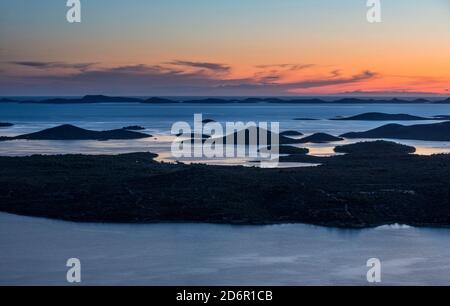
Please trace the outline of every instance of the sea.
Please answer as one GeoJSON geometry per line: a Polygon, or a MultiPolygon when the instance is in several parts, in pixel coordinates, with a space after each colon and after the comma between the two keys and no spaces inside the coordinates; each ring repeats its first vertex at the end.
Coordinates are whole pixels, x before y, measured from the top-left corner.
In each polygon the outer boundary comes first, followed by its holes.
{"type": "MultiPolygon", "coordinates": [[[[370,285],[367,280],[367,261],[374,257],[381,261],[381,285],[450,285],[450,229],[417,228],[396,224],[372,229],[352,230],[335,229],[299,224],[291,224],[268,226],[240,226],[201,224],[159,224],[137,225],[105,224],[81,224],[0,213],[0,285],[20,284],[66,285],[67,258],[79,258],[82,264],[82,284],[121,285],[370,285]]],[[[158,161],[176,161],[170,154],[170,145],[174,137],[171,133],[172,124],[180,121],[192,123],[195,114],[221,122],[279,122],[281,130],[296,130],[306,135],[321,132],[337,135],[353,131],[364,131],[389,123],[373,121],[334,121],[328,119],[340,116],[350,116],[368,112],[401,113],[420,116],[450,115],[450,105],[422,104],[240,104],[179,104],[153,105],[125,103],[79,104],[36,104],[0,103],[0,122],[12,122],[14,127],[0,129],[0,136],[13,136],[33,132],[63,124],[71,124],[92,130],[108,130],[133,125],[143,126],[152,137],[140,140],[110,141],[32,141],[20,140],[0,142],[0,156],[25,156],[35,154],[113,154],[133,152],[153,152],[159,154],[158,161]],[[295,118],[316,119],[312,120],[294,120],[295,118]]],[[[450,152],[450,142],[392,140],[400,143],[415,146],[418,154],[427,155],[450,152]]],[[[333,155],[334,146],[361,140],[353,140],[330,144],[306,145],[312,155],[326,156],[333,155]]],[[[251,165],[248,160],[234,159],[230,160],[194,161],[222,165],[251,165]]],[[[408,121],[399,123],[407,125],[421,124],[425,121],[408,121]]]]}

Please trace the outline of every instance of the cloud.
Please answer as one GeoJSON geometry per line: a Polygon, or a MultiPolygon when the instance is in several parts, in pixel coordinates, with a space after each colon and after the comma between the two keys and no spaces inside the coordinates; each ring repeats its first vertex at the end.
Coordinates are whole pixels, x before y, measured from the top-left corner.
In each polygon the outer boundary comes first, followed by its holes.
{"type": "Polygon", "coordinates": [[[285,78],[290,76],[294,73],[298,71],[314,67],[314,64],[272,64],[270,65],[258,65],[254,67],[258,69],[254,74],[254,80],[258,83],[269,84],[282,81],[285,78]]]}
{"type": "Polygon", "coordinates": [[[49,70],[50,69],[73,69],[81,71],[85,71],[90,68],[97,64],[98,63],[76,63],[56,62],[52,62],[30,61],[12,61],[14,62],[9,62],[10,64],[28,67],[39,69],[49,70]]]}
{"type": "Polygon", "coordinates": [[[188,67],[195,68],[206,69],[210,71],[221,73],[228,73],[231,69],[231,67],[227,65],[218,63],[200,62],[185,61],[179,60],[175,60],[167,63],[171,65],[172,65],[188,67]]]}
{"type": "Polygon", "coordinates": [[[245,91],[248,92],[253,91],[266,94],[277,93],[286,93],[298,89],[313,89],[323,87],[356,83],[376,78],[378,74],[371,71],[367,70],[349,77],[338,77],[335,72],[331,72],[331,76],[319,78],[306,79],[300,81],[283,83],[279,82],[275,83],[267,84],[256,83],[232,85],[226,85],[221,88],[245,91]]]}
{"type": "Polygon", "coordinates": [[[436,95],[436,92],[418,91],[416,91],[408,89],[398,89],[396,90],[378,90],[368,91],[364,90],[346,91],[338,93],[336,94],[347,96],[412,96],[416,97],[419,96],[423,96],[436,95]]]}
{"type": "Polygon", "coordinates": [[[276,68],[280,68],[286,70],[295,71],[302,70],[314,67],[317,65],[313,64],[274,64],[272,65],[259,65],[255,66],[256,68],[261,69],[276,68]]]}
{"type": "Polygon", "coordinates": [[[159,65],[152,65],[138,64],[136,65],[119,66],[117,67],[107,68],[97,71],[102,72],[109,72],[135,74],[159,74],[168,73],[175,74],[185,72],[181,69],[176,69],[159,65]]]}
{"type": "MultiPolygon", "coordinates": [[[[173,61],[169,63],[157,65],[138,64],[103,68],[89,64],[69,64],[61,62],[42,62],[22,61],[15,64],[33,67],[40,69],[67,68],[71,66],[75,71],[54,74],[53,70],[51,74],[34,76],[26,75],[0,78],[0,92],[11,91],[38,91],[31,94],[54,95],[80,95],[88,93],[98,93],[120,95],[157,95],[164,96],[179,95],[183,96],[196,95],[286,95],[295,94],[295,90],[306,89],[315,89],[323,87],[344,84],[352,84],[376,78],[377,74],[370,71],[365,71],[345,78],[340,71],[332,71],[324,76],[309,77],[295,82],[284,81],[284,74],[275,69],[259,71],[252,76],[240,78],[232,78],[228,72],[232,69],[228,65],[213,63],[185,61],[173,61]]],[[[290,69],[294,67],[282,65],[290,69]]]]}
{"type": "Polygon", "coordinates": [[[40,84],[44,87],[52,87],[61,91],[60,95],[76,95],[88,93],[98,93],[122,95],[200,95],[211,90],[221,82],[221,78],[217,79],[201,70],[199,71],[190,71],[186,69],[179,69],[167,66],[136,64],[138,65],[121,66],[106,68],[100,68],[68,74],[22,77],[16,80],[28,85],[33,84],[40,84]]]}
{"type": "Polygon", "coordinates": [[[331,75],[335,77],[339,77],[341,74],[341,70],[337,69],[332,71],[331,70],[331,75]]]}

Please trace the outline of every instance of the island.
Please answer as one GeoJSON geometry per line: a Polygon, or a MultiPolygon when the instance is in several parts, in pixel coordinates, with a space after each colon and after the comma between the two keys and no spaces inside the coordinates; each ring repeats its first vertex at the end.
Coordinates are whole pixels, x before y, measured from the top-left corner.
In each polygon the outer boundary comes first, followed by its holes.
{"type": "MultiPolygon", "coordinates": [[[[285,145],[281,145],[283,146],[278,146],[277,149],[279,154],[292,156],[293,155],[304,155],[309,153],[309,149],[307,148],[298,147],[285,145]]],[[[272,146],[267,146],[269,147],[258,150],[261,152],[270,152],[268,151],[272,150],[272,146]]]]}
{"type": "Polygon", "coordinates": [[[436,118],[430,118],[422,117],[406,114],[391,114],[375,112],[369,112],[371,113],[366,113],[349,117],[338,117],[330,119],[330,120],[353,121],[410,121],[431,120],[436,120],[436,118]]]}
{"type": "Polygon", "coordinates": [[[352,132],[341,135],[340,137],[361,139],[365,138],[378,139],[402,139],[413,140],[436,141],[450,141],[450,121],[431,124],[425,124],[406,126],[398,124],[389,124],[370,130],[363,132],[352,132]]]}
{"type": "Polygon", "coordinates": [[[127,130],[134,131],[145,130],[145,128],[141,126],[136,125],[132,125],[132,126],[123,127],[122,129],[127,130]]]}
{"type": "Polygon", "coordinates": [[[333,150],[337,153],[341,153],[371,157],[375,156],[377,158],[383,156],[402,155],[415,153],[416,151],[415,147],[400,144],[392,142],[384,141],[381,140],[379,141],[361,142],[342,146],[338,146],[333,150]]]}
{"type": "Polygon", "coordinates": [[[338,137],[325,133],[316,133],[311,135],[300,139],[299,142],[300,143],[316,143],[316,144],[333,142],[342,141],[345,139],[338,137]]]}
{"type": "Polygon", "coordinates": [[[370,145],[366,143],[340,147],[344,155],[322,158],[321,166],[301,168],[279,169],[262,169],[255,167],[194,165],[159,163],[154,160],[157,155],[150,153],[137,153],[118,155],[69,155],[14,157],[0,157],[0,211],[17,214],[81,222],[156,223],[167,222],[188,222],[248,225],[291,223],[302,223],[345,228],[363,228],[395,223],[431,227],[450,227],[450,155],[418,156],[394,143],[387,144],[378,142],[370,145]],[[386,159],[386,154],[392,151],[397,152],[386,159]],[[377,154],[372,153],[377,147],[377,154]]]}
{"type": "Polygon", "coordinates": [[[280,135],[290,137],[303,136],[303,133],[297,131],[289,130],[287,131],[281,132],[280,135]]]}
{"type": "Polygon", "coordinates": [[[0,101],[0,103],[14,103],[19,101],[7,98],[1,98],[0,101]]]}
{"type": "Polygon", "coordinates": [[[295,118],[292,120],[301,121],[314,121],[319,120],[321,119],[311,118],[295,118]]]}
{"type": "MultiPolygon", "coordinates": [[[[211,136],[206,134],[202,134],[196,133],[184,134],[180,133],[175,135],[179,138],[175,141],[177,141],[181,144],[191,143],[192,144],[200,143],[204,143],[209,139],[211,139],[211,136]]],[[[191,147],[192,151],[194,148],[195,147],[191,147]]]]}
{"type": "MultiPolygon", "coordinates": [[[[228,104],[237,103],[252,104],[256,105],[261,103],[274,104],[450,104],[450,98],[444,98],[440,100],[430,99],[413,99],[381,98],[377,99],[371,98],[351,98],[347,97],[341,98],[337,98],[333,100],[316,98],[299,97],[287,98],[267,98],[263,97],[241,98],[216,98],[212,97],[208,98],[186,99],[154,97],[147,98],[127,97],[113,97],[102,95],[87,95],[82,97],[64,98],[58,98],[25,99],[0,98],[0,103],[22,103],[45,104],[81,104],[104,103],[132,103],[155,104],[172,104],[177,103],[200,104],[228,104]]],[[[297,118],[296,120],[318,120],[309,118],[297,118]]]]}
{"type": "Polygon", "coordinates": [[[170,104],[179,103],[179,101],[172,100],[163,98],[155,97],[151,97],[151,98],[143,100],[144,101],[138,101],[138,102],[146,104],[170,104]]]}
{"type": "Polygon", "coordinates": [[[94,131],[81,128],[68,124],[67,124],[43,130],[38,132],[11,137],[0,137],[0,141],[17,140],[116,140],[139,139],[150,137],[152,137],[152,135],[121,129],[102,131],[94,131]]]}
{"type": "Polygon", "coordinates": [[[205,124],[216,122],[215,120],[211,119],[204,119],[203,118],[202,123],[205,124]]]}
{"type": "Polygon", "coordinates": [[[438,116],[434,116],[432,117],[436,120],[450,120],[450,115],[436,115],[438,116]]]}
{"type": "Polygon", "coordinates": [[[276,135],[275,133],[259,127],[252,126],[248,128],[240,130],[216,139],[220,143],[226,144],[243,145],[272,145],[271,141],[273,137],[277,138],[279,142],[278,145],[283,145],[296,144],[301,143],[300,140],[285,136],[280,134],[276,135]],[[256,143],[250,143],[250,135],[257,135],[256,143]],[[262,143],[262,135],[265,135],[266,139],[266,143],[262,143]],[[242,135],[244,142],[240,142],[242,135]]]}
{"type": "Polygon", "coordinates": [[[5,122],[0,122],[0,127],[11,127],[15,124],[5,122]]]}

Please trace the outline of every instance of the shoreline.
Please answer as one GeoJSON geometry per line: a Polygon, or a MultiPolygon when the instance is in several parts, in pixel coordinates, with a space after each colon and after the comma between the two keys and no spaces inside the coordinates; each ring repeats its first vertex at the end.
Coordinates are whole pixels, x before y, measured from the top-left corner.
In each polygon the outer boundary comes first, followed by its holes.
{"type": "Polygon", "coordinates": [[[450,209],[446,195],[450,193],[450,188],[447,177],[450,172],[450,155],[418,156],[397,154],[381,157],[350,154],[324,158],[325,162],[322,166],[303,168],[269,169],[251,168],[239,166],[213,166],[158,163],[154,159],[157,154],[145,153],[117,155],[56,155],[21,157],[0,157],[0,211],[15,214],[86,223],[145,224],[154,223],[196,223],[242,225],[308,224],[327,227],[361,229],[398,223],[418,227],[450,227],[450,209]]]}
{"type": "Polygon", "coordinates": [[[376,229],[381,229],[387,227],[391,227],[397,229],[441,229],[443,230],[450,229],[450,225],[446,226],[437,226],[430,224],[422,224],[414,225],[394,223],[389,223],[364,227],[338,227],[329,225],[310,223],[289,222],[277,223],[233,223],[207,222],[171,221],[164,220],[145,223],[139,222],[113,222],[97,221],[99,222],[91,221],[76,221],[54,218],[29,215],[19,214],[0,211],[0,214],[8,216],[21,217],[39,220],[44,220],[62,223],[85,225],[112,225],[127,226],[134,225],[138,226],[165,225],[207,225],[220,226],[241,227],[262,228],[274,226],[301,226],[316,227],[326,229],[331,229],[347,231],[371,230],[376,229]]]}
{"type": "Polygon", "coordinates": [[[102,95],[84,95],[86,96],[74,97],[22,97],[19,99],[16,97],[0,97],[0,103],[39,104],[51,104],[55,105],[74,104],[85,104],[116,103],[157,105],[202,104],[252,104],[256,105],[264,103],[271,104],[370,104],[428,104],[435,105],[450,104],[450,97],[445,95],[433,97],[388,97],[374,97],[370,96],[364,97],[345,96],[325,97],[321,96],[263,97],[205,97],[169,97],[165,98],[159,97],[150,97],[146,98],[142,97],[110,96],[102,95]]]}

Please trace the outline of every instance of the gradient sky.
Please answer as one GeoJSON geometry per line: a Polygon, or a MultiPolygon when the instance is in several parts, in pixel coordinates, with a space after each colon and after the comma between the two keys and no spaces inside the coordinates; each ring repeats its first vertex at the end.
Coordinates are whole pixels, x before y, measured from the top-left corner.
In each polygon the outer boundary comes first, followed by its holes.
{"type": "Polygon", "coordinates": [[[366,0],[98,0],[82,0],[82,24],[69,24],[66,20],[66,0],[1,0],[0,5],[0,96],[107,94],[111,95],[166,96],[234,96],[322,94],[352,93],[357,94],[450,94],[450,0],[382,0],[383,23],[371,24],[366,21],[366,0]]]}

